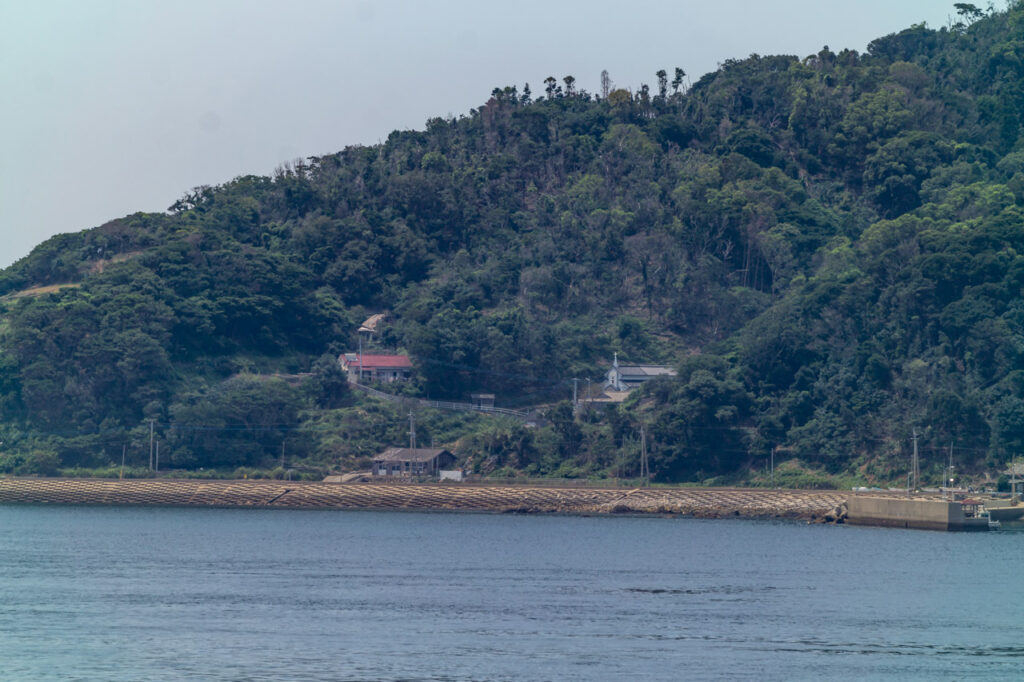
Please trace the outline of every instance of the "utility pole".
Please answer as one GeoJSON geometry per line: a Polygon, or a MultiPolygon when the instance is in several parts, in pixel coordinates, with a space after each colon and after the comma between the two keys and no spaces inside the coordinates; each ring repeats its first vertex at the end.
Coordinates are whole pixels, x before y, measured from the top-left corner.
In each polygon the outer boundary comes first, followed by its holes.
{"type": "Polygon", "coordinates": [[[950,442],[949,447],[949,497],[950,501],[954,501],[953,484],[954,478],[953,474],[954,470],[953,461],[953,444],[954,443],[950,442]]]}
{"type": "Polygon", "coordinates": [[[641,474],[642,484],[646,487],[649,483],[649,466],[647,454],[645,429],[642,423],[640,427],[641,435],[641,474]]]}
{"type": "Polygon", "coordinates": [[[916,492],[921,490],[920,473],[920,459],[916,435],[915,437],[915,446],[914,450],[915,468],[914,474],[915,480],[915,492],[916,492]]]}
{"type": "Polygon", "coordinates": [[[414,412],[410,410],[409,414],[410,428],[409,432],[410,438],[410,449],[416,449],[416,437],[414,416],[414,412]]]}
{"type": "Polygon", "coordinates": [[[1016,458],[1015,456],[1011,458],[1011,503],[1014,507],[1017,500],[1016,477],[1016,471],[1015,462],[1016,458]]]}
{"type": "Polygon", "coordinates": [[[149,469],[152,471],[154,467],[154,420],[150,419],[150,452],[149,469]]]}
{"type": "Polygon", "coordinates": [[[363,379],[363,362],[362,339],[362,334],[359,334],[359,368],[358,379],[357,383],[362,383],[363,379]]]}
{"type": "Polygon", "coordinates": [[[775,488],[774,475],[774,457],[778,446],[773,446],[771,453],[771,475],[770,473],[771,479],[771,488],[773,489],[775,488]]]}
{"type": "Polygon", "coordinates": [[[159,467],[159,442],[156,442],[155,447],[156,445],[155,454],[155,462],[154,471],[158,473],[159,467]]]}
{"type": "Polygon", "coordinates": [[[586,380],[587,387],[585,397],[585,404],[588,406],[591,398],[591,381],[590,377],[587,377],[586,380]]]}
{"type": "Polygon", "coordinates": [[[284,468],[285,464],[285,441],[286,440],[282,439],[281,450],[281,459],[280,464],[281,468],[284,468]]]}
{"type": "Polygon", "coordinates": [[[912,487],[911,485],[912,491],[917,492],[919,485],[919,466],[918,443],[918,438],[915,427],[913,430],[913,450],[911,471],[912,487]]]}
{"type": "Polygon", "coordinates": [[[126,444],[123,444],[122,455],[122,460],[120,473],[119,478],[123,480],[123,475],[124,471],[126,454],[126,444]]]}
{"type": "Polygon", "coordinates": [[[577,410],[578,404],[577,398],[578,378],[573,378],[573,399],[572,403],[574,412],[577,410]]]}

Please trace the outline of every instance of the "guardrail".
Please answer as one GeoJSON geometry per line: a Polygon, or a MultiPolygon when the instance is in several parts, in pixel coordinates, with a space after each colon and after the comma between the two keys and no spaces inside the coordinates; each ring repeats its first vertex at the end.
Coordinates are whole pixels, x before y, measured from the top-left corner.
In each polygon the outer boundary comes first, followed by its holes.
{"type": "Polygon", "coordinates": [[[544,488],[614,489],[632,489],[644,487],[644,483],[637,479],[600,479],[596,480],[586,479],[546,479],[530,478],[526,479],[518,478],[475,478],[471,476],[459,483],[460,485],[481,486],[518,486],[544,488]]]}
{"type": "MultiPolygon", "coordinates": [[[[506,487],[551,488],[602,489],[623,489],[652,488],[639,479],[604,479],[526,478],[491,478],[472,474],[460,481],[439,481],[436,476],[386,476],[367,474],[358,478],[344,483],[364,485],[369,484],[402,484],[429,485],[445,487],[506,487]]],[[[653,488],[660,489],[673,489],[681,486],[661,484],[653,488]]]]}
{"type": "Polygon", "coordinates": [[[414,403],[423,407],[457,411],[473,411],[488,414],[498,414],[511,417],[525,421],[530,421],[533,417],[532,413],[505,408],[475,405],[471,403],[444,401],[437,401],[390,394],[356,382],[350,382],[351,386],[369,395],[392,402],[405,403],[414,403]]]}

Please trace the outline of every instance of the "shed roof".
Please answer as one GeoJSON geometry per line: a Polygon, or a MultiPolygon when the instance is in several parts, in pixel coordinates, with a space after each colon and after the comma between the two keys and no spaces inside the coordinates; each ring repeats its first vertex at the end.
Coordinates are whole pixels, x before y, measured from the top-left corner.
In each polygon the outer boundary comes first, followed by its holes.
{"type": "Polygon", "coordinates": [[[620,365],[618,368],[620,376],[648,376],[675,375],[677,371],[673,368],[668,366],[654,365],[620,365]]]}
{"type": "Polygon", "coordinates": [[[379,313],[370,316],[363,322],[358,331],[360,332],[377,333],[380,324],[385,317],[385,313],[379,313]]]}
{"type": "Polygon", "coordinates": [[[414,462],[427,462],[434,459],[443,453],[451,454],[448,450],[441,448],[393,448],[387,449],[373,458],[373,462],[391,462],[398,461],[403,462],[407,461],[414,462]]]}
{"type": "Polygon", "coordinates": [[[402,355],[379,355],[363,354],[361,364],[359,353],[350,353],[345,355],[345,362],[347,366],[357,366],[361,365],[363,369],[386,368],[411,368],[412,364],[408,356],[402,355]]]}

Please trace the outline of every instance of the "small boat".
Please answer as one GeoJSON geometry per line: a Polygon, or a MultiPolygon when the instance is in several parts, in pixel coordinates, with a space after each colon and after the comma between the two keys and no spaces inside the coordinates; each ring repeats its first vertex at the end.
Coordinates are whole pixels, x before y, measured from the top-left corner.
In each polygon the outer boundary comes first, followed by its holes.
{"type": "Polygon", "coordinates": [[[990,510],[983,510],[978,513],[978,518],[984,519],[987,521],[989,530],[998,530],[1001,526],[1001,522],[997,520],[991,518],[990,510]]]}

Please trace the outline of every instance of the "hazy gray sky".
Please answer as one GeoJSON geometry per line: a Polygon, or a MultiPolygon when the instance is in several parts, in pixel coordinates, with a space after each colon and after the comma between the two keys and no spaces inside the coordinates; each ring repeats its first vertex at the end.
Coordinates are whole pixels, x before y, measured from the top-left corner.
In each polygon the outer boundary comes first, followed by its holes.
{"type": "Polygon", "coordinates": [[[616,86],[632,88],[655,83],[654,71],[682,66],[694,81],[726,59],[757,53],[807,56],[825,46],[863,50],[870,40],[924,21],[934,28],[945,24],[952,11],[952,0],[825,0],[605,1],[518,0],[514,3],[453,0],[432,2],[281,0],[72,0],[0,0],[0,88],[3,114],[0,141],[0,268],[9,265],[52,234],[82,230],[136,211],[162,211],[196,184],[219,184],[242,174],[269,174],[282,161],[334,152],[348,145],[377,143],[395,129],[422,128],[428,117],[462,114],[486,101],[493,87],[528,82],[536,95],[546,76],[574,75],[582,89],[598,91],[600,70],[607,69],[616,86]]]}

